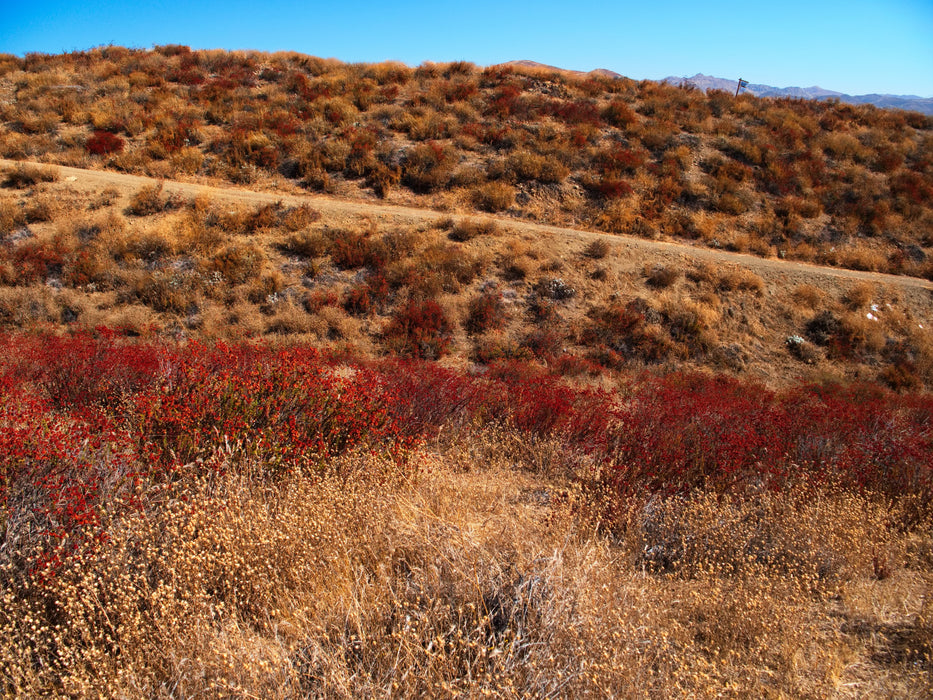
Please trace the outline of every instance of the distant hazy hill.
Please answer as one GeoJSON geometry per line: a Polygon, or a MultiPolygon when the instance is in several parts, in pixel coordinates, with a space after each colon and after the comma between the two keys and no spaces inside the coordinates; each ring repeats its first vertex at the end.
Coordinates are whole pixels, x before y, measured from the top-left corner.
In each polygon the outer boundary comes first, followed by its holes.
{"type": "Polygon", "coordinates": [[[619,78],[624,77],[620,74],[606,69],[596,69],[588,72],[561,68],[529,60],[517,60],[509,61],[500,65],[510,66],[528,69],[534,69],[546,71],[552,71],[560,73],[578,75],[586,75],[590,74],[603,76],[611,78],[619,78]]]}
{"type": "MultiPolygon", "coordinates": [[[[912,95],[869,94],[855,96],[814,86],[805,88],[801,87],[792,87],[780,88],[759,84],[750,84],[743,90],[759,97],[791,97],[822,100],[834,98],[844,102],[856,104],[871,104],[883,108],[892,108],[916,111],[933,116],[933,99],[912,95]]],[[[699,73],[691,77],[682,77],[672,76],[665,78],[662,82],[678,85],[682,83],[689,83],[704,91],[717,89],[735,93],[737,84],[736,80],[713,77],[699,73]]],[[[565,69],[529,60],[517,60],[501,64],[528,69],[537,69],[577,75],[599,75],[609,77],[624,77],[620,74],[606,69],[596,69],[589,72],[565,69]]]]}
{"type": "MultiPolygon", "coordinates": [[[[871,94],[854,96],[814,86],[805,88],[799,87],[776,88],[772,86],[751,83],[743,90],[759,97],[795,97],[811,99],[826,99],[835,98],[843,102],[858,104],[873,104],[879,107],[913,110],[933,116],[933,98],[924,98],[913,95],[871,94]]],[[[738,81],[699,74],[689,77],[670,76],[663,81],[673,84],[689,83],[704,91],[715,89],[735,92],[738,81]]]]}

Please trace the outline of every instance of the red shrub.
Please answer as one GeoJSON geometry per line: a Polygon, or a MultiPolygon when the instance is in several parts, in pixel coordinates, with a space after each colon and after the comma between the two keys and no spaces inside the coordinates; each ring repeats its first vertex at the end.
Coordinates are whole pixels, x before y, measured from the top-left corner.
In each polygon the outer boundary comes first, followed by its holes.
{"type": "Polygon", "coordinates": [[[197,86],[205,83],[205,76],[201,71],[195,68],[190,67],[186,68],[181,68],[170,70],[165,77],[169,81],[189,86],[197,86]]]}
{"type": "Polygon", "coordinates": [[[551,360],[550,365],[553,372],[562,376],[568,376],[573,377],[585,374],[592,376],[597,376],[602,373],[603,369],[599,364],[585,358],[569,353],[561,353],[551,360]]]}
{"type": "Polygon", "coordinates": [[[389,295],[389,283],[381,273],[372,276],[363,284],[355,286],[349,290],[344,300],[344,309],[349,313],[356,315],[366,315],[373,311],[381,309],[389,295]]]}
{"type": "Polygon", "coordinates": [[[381,240],[373,238],[369,232],[360,232],[349,230],[335,232],[330,252],[333,263],[341,269],[354,269],[362,267],[368,267],[378,270],[382,269],[387,261],[387,252],[381,240]]]}
{"type": "Polygon", "coordinates": [[[120,152],[124,149],[125,143],[123,139],[117,135],[111,132],[98,130],[86,141],[86,148],[89,153],[93,155],[101,155],[120,152]]]}
{"type": "Polygon", "coordinates": [[[485,387],[476,380],[453,370],[442,368],[433,363],[396,359],[392,359],[378,365],[383,378],[380,386],[385,395],[393,397],[392,413],[397,424],[406,434],[432,436],[443,426],[469,424],[489,396],[485,387]]]}
{"type": "Polygon", "coordinates": [[[648,155],[643,149],[631,149],[620,146],[616,146],[610,150],[599,153],[596,158],[596,166],[602,174],[613,174],[617,175],[623,173],[632,174],[646,164],[648,155]]]}
{"type": "Polygon", "coordinates": [[[327,306],[339,306],[340,302],[338,295],[333,291],[317,290],[306,295],[303,301],[303,305],[306,311],[313,313],[318,311],[327,306]]]}
{"type": "Polygon", "coordinates": [[[897,497],[908,493],[929,495],[933,487],[933,468],[929,457],[933,448],[933,402],[928,398],[900,398],[878,387],[802,387],[777,396],[767,390],[722,377],[677,374],[648,380],[638,387],[618,412],[618,422],[609,434],[605,453],[614,466],[608,478],[617,494],[646,487],[670,491],[709,488],[724,490],[767,487],[782,488],[803,481],[830,480],[847,488],[879,491],[897,497]]]}
{"type": "MultiPolygon", "coordinates": [[[[0,507],[6,528],[28,528],[39,573],[50,576],[70,558],[88,551],[105,537],[97,515],[110,507],[134,507],[138,487],[199,472],[237,469],[245,462],[262,468],[267,479],[301,468],[306,475],[333,465],[329,457],[360,448],[378,452],[404,466],[409,447],[445,426],[505,425],[520,433],[562,440],[568,456],[578,453],[599,469],[579,472],[582,484],[597,489],[609,515],[624,508],[630,494],[649,490],[667,493],[703,488],[725,492],[796,487],[801,482],[831,481],[839,488],[880,492],[895,500],[909,495],[926,504],[933,493],[933,399],[926,396],[899,396],[876,386],[802,386],[778,395],[753,384],[719,376],[680,373],[632,380],[617,393],[589,390],[563,382],[533,362],[498,362],[476,377],[425,362],[393,359],[364,365],[347,357],[332,361],[305,347],[274,349],[258,345],[169,345],[127,340],[105,333],[68,337],[0,335],[0,507]]],[[[411,303],[398,313],[385,334],[412,356],[438,356],[448,341],[449,325],[435,302],[411,303]]],[[[640,324],[636,310],[607,314],[606,327],[633,328],[640,324]]],[[[567,371],[585,370],[586,365],[567,360],[567,371]]]]}
{"type": "Polygon", "coordinates": [[[613,178],[604,178],[597,181],[590,186],[590,189],[600,194],[607,199],[619,199],[631,195],[634,191],[632,187],[626,180],[613,178]]]}
{"type": "Polygon", "coordinates": [[[451,340],[452,327],[441,307],[436,302],[428,300],[423,302],[411,301],[397,312],[384,331],[385,341],[390,350],[397,354],[422,359],[436,359],[447,354],[451,340]]]}
{"type": "Polygon", "coordinates": [[[332,96],[332,92],[330,86],[326,83],[322,81],[314,81],[308,80],[304,75],[296,74],[298,79],[296,81],[297,89],[302,98],[308,102],[313,102],[322,98],[328,98],[332,96]]]}
{"type": "Polygon", "coordinates": [[[509,83],[502,86],[492,99],[489,102],[489,107],[487,111],[489,115],[501,118],[510,116],[521,117],[526,111],[524,102],[521,95],[522,89],[520,85],[513,83],[509,83]]]}
{"type": "Polygon", "coordinates": [[[478,89],[475,83],[468,81],[451,81],[446,84],[444,91],[446,102],[460,102],[469,99],[478,93],[478,89]]]}
{"type": "Polygon", "coordinates": [[[366,315],[371,312],[373,306],[367,285],[357,285],[348,291],[344,300],[343,306],[346,311],[353,315],[366,315]]]}
{"type": "Polygon", "coordinates": [[[571,129],[570,140],[574,148],[580,149],[585,147],[588,143],[594,132],[594,128],[587,126],[577,126],[571,129]]]}
{"type": "Polygon", "coordinates": [[[762,388],[747,388],[735,380],[697,375],[673,375],[659,380],[651,380],[622,407],[618,414],[619,422],[608,438],[608,454],[615,466],[613,477],[615,487],[624,490],[636,484],[664,490],[684,490],[694,488],[727,487],[745,478],[758,475],[769,449],[775,444],[770,433],[774,425],[773,417],[768,410],[771,395],[762,388]]]}
{"type": "Polygon", "coordinates": [[[115,407],[155,381],[163,350],[157,346],[145,343],[117,343],[115,335],[108,332],[96,337],[81,333],[72,336],[43,338],[29,349],[30,377],[47,395],[52,404],[62,409],[88,406],[115,407]]]}
{"type": "Polygon", "coordinates": [[[52,274],[58,274],[62,271],[68,252],[60,241],[57,240],[51,243],[41,242],[29,242],[18,247],[14,251],[12,257],[18,272],[20,284],[28,284],[38,281],[43,281],[52,274]]]}
{"type": "Polygon", "coordinates": [[[539,328],[531,331],[522,341],[522,346],[529,349],[535,357],[546,359],[551,358],[560,354],[564,339],[560,334],[553,330],[545,328],[539,328]]]}
{"type": "Polygon", "coordinates": [[[394,454],[410,442],[398,432],[388,413],[392,399],[377,392],[378,378],[361,369],[348,378],[335,376],[314,351],[301,348],[272,351],[265,348],[191,345],[186,349],[177,368],[158,389],[140,396],[136,404],[137,414],[142,418],[141,435],[152,441],[159,459],[175,463],[210,457],[219,442],[263,459],[267,471],[290,470],[301,464],[316,464],[325,456],[338,454],[362,444],[394,454]]]}
{"type": "Polygon", "coordinates": [[[295,135],[301,129],[301,121],[294,116],[284,111],[279,111],[270,116],[267,122],[267,128],[274,132],[279,136],[284,137],[295,135]]]}
{"type": "Polygon", "coordinates": [[[563,101],[565,102],[554,101],[549,104],[547,108],[548,112],[568,125],[584,125],[599,126],[601,122],[600,114],[595,104],[588,101],[563,101]]]}
{"type": "Polygon", "coordinates": [[[402,182],[412,190],[419,193],[428,193],[436,191],[446,185],[449,180],[452,164],[452,157],[443,146],[433,141],[415,146],[406,153],[402,165],[402,182]]]}
{"type": "Polygon", "coordinates": [[[902,198],[912,204],[922,204],[933,200],[933,178],[925,177],[919,173],[911,171],[904,171],[891,178],[890,185],[891,194],[896,198],[902,198]]]}
{"type": "Polygon", "coordinates": [[[198,140],[196,131],[198,127],[197,121],[183,118],[174,123],[164,125],[159,128],[154,136],[153,141],[163,147],[167,152],[172,153],[177,151],[186,146],[196,144],[198,140]]]}

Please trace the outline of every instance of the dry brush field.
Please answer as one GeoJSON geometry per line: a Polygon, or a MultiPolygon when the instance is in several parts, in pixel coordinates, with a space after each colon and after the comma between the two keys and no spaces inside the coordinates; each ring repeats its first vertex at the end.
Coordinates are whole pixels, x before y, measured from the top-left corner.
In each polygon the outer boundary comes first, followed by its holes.
{"type": "Polygon", "coordinates": [[[930,280],[933,125],[922,115],[829,103],[741,98],[649,83],[456,64],[349,65],[304,55],[108,49],[58,56],[0,57],[0,158],[0,241],[0,681],[5,695],[24,697],[926,697],[933,693],[933,300],[930,280]]]}

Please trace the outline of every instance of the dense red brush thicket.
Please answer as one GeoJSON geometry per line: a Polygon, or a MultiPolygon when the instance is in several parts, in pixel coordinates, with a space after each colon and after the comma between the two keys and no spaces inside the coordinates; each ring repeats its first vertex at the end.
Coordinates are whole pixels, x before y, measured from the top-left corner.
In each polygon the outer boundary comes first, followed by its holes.
{"type": "Polygon", "coordinates": [[[933,397],[896,395],[876,387],[803,386],[780,393],[729,378],[695,374],[642,377],[615,394],[571,385],[525,362],[501,363],[476,376],[416,360],[357,361],[331,358],[307,348],[191,343],[181,346],[123,338],[102,330],[93,336],[0,335],[0,495],[8,539],[39,531],[58,546],[48,548],[50,560],[79,551],[101,537],[100,508],[118,501],[132,506],[139,486],[182,478],[185,474],[237,468],[247,462],[271,478],[298,471],[312,476],[330,466],[332,457],[357,449],[374,451],[406,468],[410,449],[424,439],[496,424],[529,436],[561,439],[569,454],[581,455],[579,478],[596,486],[619,506],[634,492],[676,493],[698,488],[719,490],[778,489],[806,482],[829,481],[844,488],[877,490],[892,497],[931,495],[933,468],[933,397]]]}
{"type": "Polygon", "coordinates": [[[933,480],[933,398],[926,396],[898,396],[873,385],[839,386],[803,385],[781,393],[725,377],[676,374],[665,377],[652,377],[639,384],[617,410],[605,446],[605,457],[612,466],[610,480],[619,493],[647,487],[669,491],[703,487],[725,490],[731,488],[780,488],[805,481],[830,481],[850,488],[875,490],[893,496],[930,493],[933,480]]]}
{"type": "Polygon", "coordinates": [[[125,143],[123,139],[116,134],[106,131],[98,130],[86,141],[86,148],[89,153],[93,155],[103,155],[120,152],[124,149],[125,143]]]}

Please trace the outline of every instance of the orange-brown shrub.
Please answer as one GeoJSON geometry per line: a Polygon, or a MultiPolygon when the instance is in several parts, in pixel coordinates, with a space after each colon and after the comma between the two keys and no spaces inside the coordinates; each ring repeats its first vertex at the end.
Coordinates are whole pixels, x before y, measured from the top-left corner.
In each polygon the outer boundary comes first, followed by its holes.
{"type": "Polygon", "coordinates": [[[0,197],[0,235],[6,235],[12,232],[16,227],[26,223],[25,210],[11,197],[0,197]]]}
{"type": "Polygon", "coordinates": [[[600,116],[608,125],[621,129],[625,129],[635,123],[636,123],[638,118],[636,114],[627,103],[621,100],[615,99],[602,109],[600,116]]]}
{"type": "Polygon", "coordinates": [[[497,291],[487,291],[473,297],[469,302],[467,318],[464,322],[464,328],[469,334],[476,335],[491,330],[499,330],[504,327],[508,319],[507,311],[501,294],[497,291]]]}
{"type": "Polygon", "coordinates": [[[242,244],[232,243],[215,253],[207,263],[207,270],[220,273],[230,284],[241,284],[257,276],[263,266],[265,257],[261,249],[252,244],[242,244]]]}
{"type": "Polygon", "coordinates": [[[402,172],[401,179],[404,184],[416,192],[423,193],[433,192],[445,186],[451,175],[453,164],[453,156],[446,148],[434,142],[429,142],[412,147],[405,155],[401,167],[402,172]]]}
{"type": "Polygon", "coordinates": [[[680,271],[671,267],[656,265],[645,270],[646,282],[649,286],[659,289],[663,289],[671,286],[680,278],[680,271]]]}
{"type": "Polygon", "coordinates": [[[558,183],[565,179],[569,173],[569,169],[558,160],[526,151],[518,151],[511,154],[506,161],[506,168],[511,177],[519,181],[535,180],[546,183],[558,183]]]}
{"type": "Polygon", "coordinates": [[[810,284],[804,284],[796,287],[791,295],[794,302],[800,305],[805,306],[811,309],[816,309],[822,303],[825,298],[825,293],[819,288],[810,284]]]}
{"type": "Polygon", "coordinates": [[[137,301],[157,311],[179,314],[190,314],[198,309],[198,283],[194,276],[160,272],[152,274],[143,274],[134,278],[129,285],[120,292],[120,299],[123,304],[137,301]]]}
{"type": "Polygon", "coordinates": [[[476,188],[472,192],[472,198],[475,205],[482,210],[494,213],[508,209],[514,204],[515,198],[515,191],[513,187],[505,182],[496,181],[483,184],[476,188]]]}
{"type": "Polygon", "coordinates": [[[611,245],[603,238],[597,238],[587,245],[583,252],[583,255],[594,260],[599,260],[605,258],[611,251],[611,245]]]}
{"type": "Polygon", "coordinates": [[[169,204],[169,200],[162,195],[163,189],[163,183],[143,186],[133,195],[127,208],[125,213],[135,216],[150,216],[158,213],[164,210],[169,204]]]}
{"type": "Polygon", "coordinates": [[[498,226],[494,221],[486,220],[462,219],[452,225],[448,236],[451,240],[459,242],[467,242],[479,236],[494,235],[499,231],[498,226]]]}
{"type": "Polygon", "coordinates": [[[56,168],[49,166],[37,166],[24,164],[20,164],[6,171],[6,176],[1,186],[20,189],[34,186],[39,183],[57,181],[60,177],[59,172],[56,168]]]}
{"type": "Polygon", "coordinates": [[[303,230],[294,233],[282,242],[278,244],[278,248],[283,252],[290,255],[295,255],[307,258],[313,258],[322,256],[328,253],[331,245],[329,239],[321,233],[317,231],[303,230]]]}

